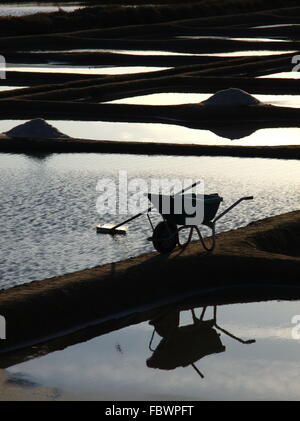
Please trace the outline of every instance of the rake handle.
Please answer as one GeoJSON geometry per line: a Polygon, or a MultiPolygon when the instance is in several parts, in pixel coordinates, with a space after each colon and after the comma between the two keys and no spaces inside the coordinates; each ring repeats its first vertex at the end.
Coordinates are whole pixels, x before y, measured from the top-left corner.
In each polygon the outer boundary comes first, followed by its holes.
{"type": "Polygon", "coordinates": [[[126,223],[127,223],[137,218],[146,212],[150,212],[152,208],[153,207],[149,207],[148,209],[144,211],[139,213],[128,219],[112,227],[111,230],[114,230],[126,223]]]}
{"type": "Polygon", "coordinates": [[[176,196],[183,193],[188,190],[194,187],[200,183],[202,182],[200,181],[198,181],[194,183],[190,186],[181,190],[181,191],[176,193],[174,196],[176,196]]]}

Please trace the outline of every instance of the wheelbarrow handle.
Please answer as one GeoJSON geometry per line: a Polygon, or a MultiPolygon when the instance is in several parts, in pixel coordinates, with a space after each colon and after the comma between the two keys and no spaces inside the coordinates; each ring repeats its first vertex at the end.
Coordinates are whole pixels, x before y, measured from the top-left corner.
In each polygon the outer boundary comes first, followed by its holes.
{"type": "Polygon", "coordinates": [[[255,198],[252,196],[246,196],[241,198],[235,202],[229,207],[215,218],[213,222],[214,223],[230,211],[235,207],[241,202],[245,200],[252,200],[255,198]]]}

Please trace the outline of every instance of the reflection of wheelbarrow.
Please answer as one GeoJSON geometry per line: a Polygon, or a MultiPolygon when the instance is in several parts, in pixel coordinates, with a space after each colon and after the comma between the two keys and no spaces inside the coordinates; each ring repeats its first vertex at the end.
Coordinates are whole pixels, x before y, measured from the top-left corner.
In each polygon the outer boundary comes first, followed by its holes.
{"type": "Polygon", "coordinates": [[[147,360],[147,366],[151,368],[157,368],[165,370],[171,370],[181,366],[184,367],[191,365],[202,378],[204,377],[194,363],[200,359],[208,355],[224,352],[226,348],[222,343],[220,339],[220,334],[216,331],[218,330],[243,344],[250,344],[255,342],[255,340],[243,340],[225,330],[218,325],[216,319],[216,306],[214,306],[214,314],[213,319],[203,320],[206,309],[206,307],[203,308],[202,313],[199,319],[195,316],[194,308],[192,310],[193,320],[193,324],[185,326],[179,327],[179,311],[171,311],[149,322],[155,327],[150,341],[149,348],[153,353],[151,357],[147,360]],[[152,349],[152,344],[155,332],[156,332],[163,338],[155,349],[152,349]]]}
{"type": "Polygon", "coordinates": [[[148,239],[153,242],[154,248],[161,253],[169,253],[175,248],[177,244],[181,247],[185,247],[191,240],[194,231],[196,231],[203,246],[206,251],[212,251],[215,246],[215,226],[217,221],[244,200],[251,200],[254,196],[242,197],[217,216],[215,216],[223,199],[217,193],[205,195],[187,194],[182,194],[199,183],[199,181],[188,187],[173,195],[152,194],[148,192],[147,196],[164,219],[154,228],[148,212],[152,211],[152,207],[134,216],[123,222],[113,226],[109,225],[103,225],[97,226],[97,231],[101,233],[108,233],[113,234],[125,232],[124,224],[133,220],[147,212],[148,219],[153,231],[152,237],[148,239]],[[198,225],[202,225],[201,224],[211,229],[212,233],[212,237],[210,246],[205,243],[198,225]],[[184,244],[180,243],[179,234],[183,229],[189,229],[188,239],[184,244]]]}

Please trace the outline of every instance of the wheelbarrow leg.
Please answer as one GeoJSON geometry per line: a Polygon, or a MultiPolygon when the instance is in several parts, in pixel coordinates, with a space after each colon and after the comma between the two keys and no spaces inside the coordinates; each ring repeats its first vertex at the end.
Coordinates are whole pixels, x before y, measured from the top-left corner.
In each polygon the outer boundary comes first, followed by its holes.
{"type": "Polygon", "coordinates": [[[210,223],[208,224],[204,224],[212,230],[211,240],[211,245],[209,246],[206,244],[204,239],[199,228],[196,225],[195,227],[201,243],[205,251],[206,250],[207,252],[211,252],[214,250],[215,246],[215,225],[214,223],[210,223]]]}
{"type": "Polygon", "coordinates": [[[183,249],[184,248],[190,243],[192,238],[194,227],[195,226],[187,226],[191,229],[190,230],[187,241],[184,243],[180,243],[179,236],[179,232],[184,229],[188,227],[186,226],[184,226],[178,229],[178,243],[179,247],[183,249]]]}
{"type": "Polygon", "coordinates": [[[215,227],[214,223],[210,223],[212,224],[207,224],[205,225],[212,229],[212,235],[211,244],[210,246],[206,245],[206,244],[202,236],[200,229],[195,225],[189,225],[183,226],[178,229],[178,244],[180,248],[185,248],[191,241],[193,233],[193,230],[196,230],[197,233],[200,241],[204,249],[208,252],[214,251],[213,250],[215,246],[215,227]],[[190,230],[188,238],[186,242],[184,243],[180,243],[179,238],[179,232],[184,229],[187,229],[185,228],[190,228],[190,230]]]}

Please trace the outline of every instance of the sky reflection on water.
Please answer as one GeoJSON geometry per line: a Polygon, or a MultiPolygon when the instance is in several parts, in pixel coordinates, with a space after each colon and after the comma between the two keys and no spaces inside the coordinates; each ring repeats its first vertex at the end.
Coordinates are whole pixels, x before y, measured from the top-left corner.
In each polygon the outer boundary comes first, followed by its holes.
{"type": "MultiPolygon", "coordinates": [[[[256,339],[256,343],[248,345],[242,344],[221,333],[220,340],[226,348],[225,352],[209,355],[196,362],[196,366],[204,375],[204,379],[200,378],[190,365],[172,370],[155,369],[147,367],[146,360],[152,355],[148,347],[152,331],[147,322],[122,329],[34,360],[11,367],[8,371],[46,387],[54,387],[66,393],[75,393],[83,399],[88,397],[97,400],[237,400],[299,400],[299,374],[299,340],[292,339],[291,332],[293,325],[291,321],[293,315],[300,312],[299,301],[295,302],[268,302],[219,306],[217,316],[218,325],[245,339],[256,339]]],[[[180,326],[191,324],[192,320],[190,311],[181,312],[180,326]]],[[[160,339],[156,334],[153,346],[156,347],[160,339]]],[[[206,318],[211,318],[210,307],[206,318]]],[[[200,310],[196,310],[197,317],[200,310]]]]}

